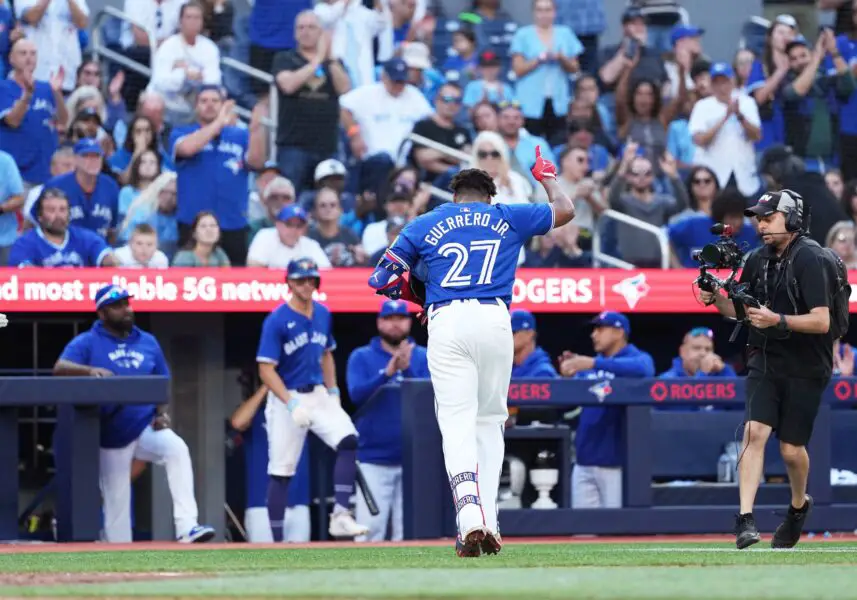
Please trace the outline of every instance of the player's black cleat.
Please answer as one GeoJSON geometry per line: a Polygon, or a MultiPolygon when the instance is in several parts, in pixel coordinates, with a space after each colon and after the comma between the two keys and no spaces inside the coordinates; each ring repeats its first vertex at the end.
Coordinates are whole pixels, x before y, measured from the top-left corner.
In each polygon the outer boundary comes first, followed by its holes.
{"type": "Polygon", "coordinates": [[[807,494],[804,505],[801,509],[797,510],[790,506],[783,521],[777,528],[771,542],[771,547],[775,549],[781,549],[792,548],[799,542],[804,526],[813,506],[813,500],[811,496],[807,494]]]}
{"type": "Polygon", "coordinates": [[[736,523],[735,527],[736,541],[736,545],[738,549],[744,549],[760,541],[761,537],[755,523],[752,513],[740,514],[736,516],[736,523]]]}
{"type": "Polygon", "coordinates": [[[460,557],[479,557],[481,553],[481,548],[486,536],[483,530],[481,528],[470,531],[466,534],[463,540],[459,535],[456,540],[456,554],[460,557]]]}
{"type": "Polygon", "coordinates": [[[502,541],[499,533],[491,533],[490,531],[485,534],[485,537],[481,543],[482,552],[487,555],[493,555],[499,553],[502,547],[502,541]]]}

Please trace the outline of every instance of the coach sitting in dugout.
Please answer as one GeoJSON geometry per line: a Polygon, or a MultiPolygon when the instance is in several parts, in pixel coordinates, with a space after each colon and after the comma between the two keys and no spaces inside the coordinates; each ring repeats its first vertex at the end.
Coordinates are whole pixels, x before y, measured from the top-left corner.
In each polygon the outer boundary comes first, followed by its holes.
{"type": "Polygon", "coordinates": [[[426,347],[417,345],[410,336],[412,320],[405,300],[388,300],[383,303],[377,319],[378,336],[373,338],[368,345],[356,349],[348,359],[346,379],[351,400],[359,409],[356,422],[358,433],[358,460],[369,488],[374,496],[379,512],[377,516],[371,516],[362,492],[357,495],[356,520],[369,526],[369,534],[357,537],[356,541],[384,541],[389,522],[392,518],[391,541],[403,540],[402,438],[401,419],[401,397],[397,394],[382,394],[378,399],[372,399],[379,388],[387,383],[399,383],[405,378],[429,378],[426,347]]]}
{"type": "MultiPolygon", "coordinates": [[[[101,431],[99,458],[99,480],[103,499],[104,541],[116,543],[132,542],[131,509],[131,485],[132,465],[134,458],[166,466],[169,489],[173,500],[173,514],[178,542],[189,543],[206,542],[215,536],[214,528],[198,524],[198,510],[194,495],[194,479],[190,455],[186,443],[170,429],[170,420],[164,405],[105,405],[100,407],[101,431]]],[[[96,292],[95,303],[98,319],[90,330],[78,335],[65,347],[53,370],[54,376],[76,376],[109,377],[115,375],[136,376],[159,375],[169,377],[170,373],[161,348],[155,337],[134,325],[134,312],[129,303],[130,294],[119,286],[107,285],[96,292]]]]}
{"type": "MultiPolygon", "coordinates": [[[[575,438],[576,459],[572,474],[572,508],[622,508],[622,459],[624,407],[615,405],[611,406],[585,406],[581,412],[575,438]]],[[[620,313],[607,311],[600,314],[592,320],[593,330],[591,336],[596,353],[595,357],[577,355],[565,350],[561,358],[560,370],[561,376],[587,379],[611,380],[617,377],[630,378],[653,377],[655,373],[654,362],[652,356],[628,342],[631,330],[628,318],[620,313]]]]}
{"type": "MultiPolygon", "coordinates": [[[[529,311],[518,309],[511,312],[510,317],[513,336],[514,354],[511,380],[530,378],[549,378],[553,379],[559,377],[547,352],[537,345],[537,333],[535,317],[529,311]]],[[[544,422],[558,422],[563,411],[547,408],[541,409],[509,407],[510,418],[507,422],[507,426],[529,424],[536,420],[544,422]]]]}

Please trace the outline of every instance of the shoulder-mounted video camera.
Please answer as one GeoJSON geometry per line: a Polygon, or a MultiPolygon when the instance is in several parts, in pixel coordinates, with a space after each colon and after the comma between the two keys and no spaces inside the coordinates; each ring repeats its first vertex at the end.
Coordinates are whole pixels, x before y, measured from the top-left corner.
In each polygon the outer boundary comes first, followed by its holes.
{"type": "Polygon", "coordinates": [[[699,265],[700,273],[694,283],[702,290],[716,294],[721,289],[725,291],[727,296],[733,303],[735,309],[737,324],[730,338],[730,342],[734,341],[740,329],[741,323],[746,320],[745,306],[759,308],[763,305],[747,291],[750,287],[750,283],[738,283],[736,280],[737,272],[743,266],[744,252],[739,245],[732,237],[733,231],[731,226],[719,223],[711,227],[711,233],[720,236],[717,240],[704,246],[700,251],[694,253],[693,257],[699,265]],[[709,269],[730,269],[732,273],[725,279],[721,279],[708,272],[709,269]]]}

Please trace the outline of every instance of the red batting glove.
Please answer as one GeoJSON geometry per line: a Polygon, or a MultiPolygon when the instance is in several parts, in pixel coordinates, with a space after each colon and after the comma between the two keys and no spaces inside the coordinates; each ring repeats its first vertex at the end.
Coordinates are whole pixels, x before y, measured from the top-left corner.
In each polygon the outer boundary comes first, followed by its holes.
{"type": "Polygon", "coordinates": [[[541,153],[540,146],[537,146],[536,151],[536,161],[531,170],[533,177],[540,182],[547,178],[557,179],[557,171],[555,165],[542,157],[541,153]]]}

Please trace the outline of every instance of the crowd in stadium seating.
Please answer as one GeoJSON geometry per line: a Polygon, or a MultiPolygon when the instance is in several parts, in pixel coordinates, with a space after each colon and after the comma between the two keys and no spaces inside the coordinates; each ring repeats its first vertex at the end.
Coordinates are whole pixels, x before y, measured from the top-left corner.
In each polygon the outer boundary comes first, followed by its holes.
{"type": "Polygon", "coordinates": [[[15,266],[285,266],[293,257],[312,256],[324,267],[368,266],[408,221],[450,199],[445,186],[462,165],[475,165],[494,176],[500,203],[546,201],[530,172],[536,146],[561,168],[560,183],[574,197],[578,215],[572,223],[532,242],[518,263],[527,267],[589,267],[596,249],[639,267],[661,267],[664,258],[653,234],[636,224],[655,226],[669,238],[671,267],[694,267],[693,251],[714,238],[709,229],[714,222],[729,222],[750,248],[759,241],[742,209],[768,187],[786,186],[804,194],[812,208],[812,237],[832,247],[855,269],[854,218],[857,194],[857,0],[840,1],[835,29],[805,32],[791,15],[776,16],[758,43],[748,37],[730,62],[713,62],[705,52],[705,34],[675,1],[632,0],[621,15],[623,39],[612,47],[598,41],[606,26],[604,0],[535,0],[530,25],[516,24],[497,0],[475,0],[469,11],[451,16],[430,0],[255,0],[249,16],[239,15],[228,0],[125,0],[124,11],[141,26],[108,21],[101,32],[108,47],[152,69],[150,77],[85,54],[92,22],[85,0],[18,0],[0,11],[0,44],[7,78],[0,85],[0,263],[15,266]],[[268,84],[221,66],[221,58],[233,57],[275,77],[277,113],[272,115],[268,84]],[[275,145],[269,148],[268,118],[277,125],[275,145]],[[633,217],[634,223],[618,222],[607,210],[633,217]],[[236,106],[252,112],[251,118],[238,121],[236,106]]]}

